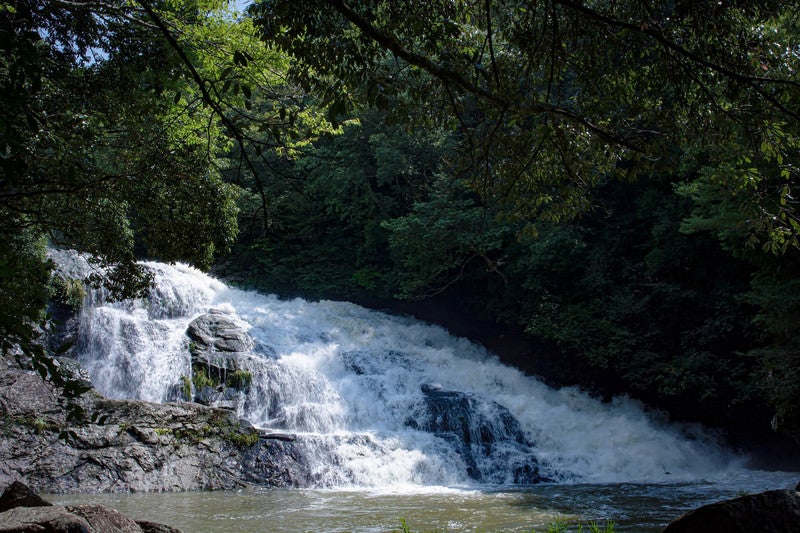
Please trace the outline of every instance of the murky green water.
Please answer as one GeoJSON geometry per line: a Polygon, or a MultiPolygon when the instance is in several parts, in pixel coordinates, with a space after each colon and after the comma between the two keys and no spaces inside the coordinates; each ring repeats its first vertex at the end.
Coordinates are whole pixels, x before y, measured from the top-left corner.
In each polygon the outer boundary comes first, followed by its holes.
{"type": "Polygon", "coordinates": [[[556,520],[605,523],[613,519],[617,531],[649,533],[661,531],[666,524],[686,510],[708,503],[749,492],[794,487],[798,480],[798,474],[756,472],[745,474],[722,482],[666,484],[544,485],[521,488],[421,488],[401,491],[252,489],[243,491],[77,495],[52,495],[47,498],[57,504],[98,503],[114,508],[135,518],[167,523],[189,533],[222,532],[344,532],[375,533],[399,530],[402,517],[414,531],[484,532],[526,532],[535,529],[542,531],[546,525],[556,520]]]}

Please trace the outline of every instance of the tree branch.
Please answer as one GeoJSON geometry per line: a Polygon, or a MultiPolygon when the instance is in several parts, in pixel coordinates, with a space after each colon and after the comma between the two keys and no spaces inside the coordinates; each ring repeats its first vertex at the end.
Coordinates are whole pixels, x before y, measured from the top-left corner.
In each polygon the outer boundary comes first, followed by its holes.
{"type": "Polygon", "coordinates": [[[644,151],[617,135],[594,124],[590,121],[565,108],[542,102],[535,102],[522,105],[483,88],[471,82],[461,74],[436,63],[426,57],[408,50],[391,35],[380,30],[356,12],[343,0],[329,0],[330,4],[341,14],[358,28],[367,36],[390,52],[412,65],[419,67],[445,83],[459,87],[477,97],[481,98],[502,109],[513,109],[529,114],[549,114],[558,115],[581,125],[594,134],[610,143],[640,153],[644,151]]]}
{"type": "MultiPolygon", "coordinates": [[[[201,93],[204,102],[218,115],[220,120],[239,145],[242,158],[249,169],[256,176],[255,168],[245,148],[246,144],[246,136],[242,131],[225,113],[217,99],[213,97],[209,89],[210,83],[202,77],[183,48],[161,18],[147,0],[138,0],[139,3],[173,49],[176,52],[198,87],[201,93]]],[[[260,180],[256,178],[255,180],[264,209],[263,215],[265,228],[269,227],[268,207],[269,203],[267,195],[260,180]]]]}
{"type": "Polygon", "coordinates": [[[491,0],[486,0],[485,5],[486,13],[488,46],[492,65],[492,69],[498,89],[501,85],[500,78],[496,61],[493,43],[491,9],[491,0]]]}
{"type": "Polygon", "coordinates": [[[666,49],[674,52],[686,58],[694,63],[719,73],[729,78],[745,83],[755,90],[760,96],[770,103],[777,109],[796,119],[800,120],[800,114],[787,108],[776,98],[763,89],[760,84],[770,84],[789,85],[800,89],[800,82],[788,79],[754,76],[738,72],[718,63],[709,60],[683,47],[666,37],[663,32],[651,25],[643,25],[616,19],[610,16],[589,8],[581,3],[570,0],[555,0],[553,1],[567,8],[583,14],[588,17],[612,26],[625,29],[648,36],[660,44],[666,49]]]}

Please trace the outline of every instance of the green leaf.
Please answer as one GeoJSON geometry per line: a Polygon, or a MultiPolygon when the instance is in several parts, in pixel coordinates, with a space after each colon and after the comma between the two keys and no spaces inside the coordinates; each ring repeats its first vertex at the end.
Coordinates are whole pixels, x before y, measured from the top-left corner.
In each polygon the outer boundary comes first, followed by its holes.
{"type": "Polygon", "coordinates": [[[326,116],[329,122],[333,124],[338,124],[338,117],[345,115],[347,111],[347,100],[341,98],[334,101],[329,107],[326,116]]]}
{"type": "Polygon", "coordinates": [[[245,54],[241,51],[236,50],[233,55],[233,60],[234,64],[242,67],[246,67],[248,63],[248,60],[245,54]]]}

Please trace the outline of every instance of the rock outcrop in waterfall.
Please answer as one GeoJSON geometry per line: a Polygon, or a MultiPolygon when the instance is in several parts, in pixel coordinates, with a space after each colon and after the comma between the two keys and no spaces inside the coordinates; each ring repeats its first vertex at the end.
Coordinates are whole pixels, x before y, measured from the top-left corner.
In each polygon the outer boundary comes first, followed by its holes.
{"type": "Polygon", "coordinates": [[[230,489],[253,483],[279,487],[306,486],[310,478],[303,464],[301,452],[295,449],[294,443],[276,439],[261,439],[255,429],[238,419],[234,411],[209,407],[190,402],[158,404],[144,401],[107,399],[92,391],[68,403],[57,390],[34,373],[18,368],[15,363],[0,358],[0,487],[21,480],[37,491],[64,492],[168,491],[230,489]]]}

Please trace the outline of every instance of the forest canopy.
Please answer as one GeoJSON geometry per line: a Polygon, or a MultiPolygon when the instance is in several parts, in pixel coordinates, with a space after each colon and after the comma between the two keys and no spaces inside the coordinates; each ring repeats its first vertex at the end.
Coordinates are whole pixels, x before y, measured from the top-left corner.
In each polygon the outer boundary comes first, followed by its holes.
{"type": "Polygon", "coordinates": [[[794,2],[612,2],[532,1],[353,2],[318,0],[301,3],[278,0],[255,3],[251,11],[266,41],[295,57],[291,72],[308,87],[338,91],[335,112],[366,103],[385,107],[391,97],[392,115],[401,121],[422,126],[445,124],[458,136],[460,162],[453,170],[488,204],[499,205],[510,219],[563,221],[591,207],[592,188],[606,179],[630,180],[642,173],[675,169],[675,179],[698,180],[726,198],[747,189],[751,219],[744,230],[753,241],[782,248],[797,244],[798,223],[789,189],[796,170],[788,160],[797,150],[795,127],[800,119],[797,40],[798,14],[794,2]]]}
{"type": "Polygon", "coordinates": [[[490,321],[522,329],[554,357],[547,367],[554,381],[637,396],[681,415],[732,424],[740,413],[753,413],[780,428],[800,428],[800,284],[797,280],[800,224],[795,196],[800,135],[800,2],[433,0],[427,1],[260,0],[240,14],[225,0],[50,1],[0,1],[0,140],[3,150],[0,183],[0,291],[4,300],[0,326],[4,349],[29,344],[53,288],[44,246],[65,246],[93,254],[102,274],[93,279],[124,296],[142,294],[150,279],[136,259],[182,260],[217,272],[240,284],[289,296],[353,298],[444,298],[490,321]]]}
{"type": "Polygon", "coordinates": [[[359,118],[360,123],[294,166],[293,197],[328,206],[323,214],[294,202],[294,220],[316,221],[317,247],[290,242],[285,232],[261,246],[261,285],[276,290],[321,291],[326,280],[337,279],[334,292],[383,290],[409,298],[470,293],[474,310],[503,323],[521,325],[532,337],[555,344],[566,382],[613,381],[612,386],[692,416],[700,399],[707,419],[765,401],[776,411],[775,427],[797,426],[798,375],[797,294],[798,213],[795,195],[800,115],[798,2],[620,2],[524,1],[371,2],[270,0],[255,3],[250,11],[266,43],[293,56],[289,76],[310,93],[324,95],[333,119],[359,118]],[[283,276],[288,264],[302,276],[283,276]],[[347,200],[329,193],[349,190],[347,200]],[[395,176],[395,185],[386,187],[386,175],[395,176]]]}

